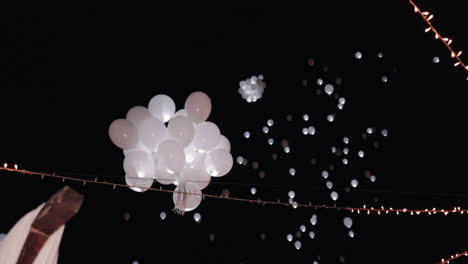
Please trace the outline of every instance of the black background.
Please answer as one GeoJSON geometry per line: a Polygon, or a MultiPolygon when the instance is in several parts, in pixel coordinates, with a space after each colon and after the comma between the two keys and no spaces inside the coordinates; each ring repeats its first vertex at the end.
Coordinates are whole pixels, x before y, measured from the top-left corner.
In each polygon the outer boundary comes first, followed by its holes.
{"type": "MultiPolygon", "coordinates": [[[[454,67],[449,52],[431,33],[424,33],[426,25],[406,1],[352,2],[329,1],[295,9],[280,8],[212,9],[119,9],[107,8],[59,10],[54,8],[3,10],[0,27],[0,161],[37,171],[75,173],[80,177],[123,183],[122,152],[109,141],[107,130],[113,120],[124,116],[133,105],[146,105],[152,96],[161,93],[171,96],[179,110],[190,92],[202,90],[212,98],[213,108],[210,118],[231,141],[233,157],[241,155],[249,159],[248,167],[235,164],[230,174],[211,183],[204,193],[220,195],[222,188],[229,188],[232,196],[287,201],[287,191],[295,189],[298,202],[333,205],[320,172],[334,163],[333,181],[340,197],[336,205],[422,208],[467,206],[465,158],[466,148],[466,72],[454,67]],[[263,73],[268,84],[262,100],[248,105],[237,92],[239,80],[263,73]],[[339,76],[344,80],[335,90],[347,100],[344,110],[338,111],[333,100],[315,94],[317,77],[331,83],[339,76]],[[342,146],[343,136],[351,137],[350,151],[366,150],[366,159],[351,158],[347,168],[330,151],[331,146],[342,146]],[[307,112],[318,133],[305,138],[300,132],[306,123],[300,117],[307,112]],[[347,193],[342,191],[352,177],[361,180],[357,190],[347,193]],[[250,164],[258,160],[267,177],[261,181],[250,164]],[[289,139],[292,150],[287,156],[278,145],[281,138],[289,139]],[[377,127],[377,133],[365,141],[360,138],[367,127],[377,127]],[[270,117],[276,122],[268,136],[260,131],[270,117]],[[374,184],[362,176],[366,168],[376,174],[377,180],[374,184]],[[326,114],[337,112],[335,123],[326,123],[326,114]],[[382,127],[390,130],[387,139],[377,135],[382,127]],[[270,134],[276,140],[273,148],[265,143],[270,134]],[[293,166],[299,172],[292,178],[286,171],[293,166]],[[247,140],[241,136],[246,129],[253,135],[247,140]],[[355,60],[354,52],[363,52],[363,59],[355,60]],[[433,56],[440,56],[440,64],[432,63],[433,56]],[[249,193],[253,185],[258,191],[255,197],[249,193]],[[380,81],[381,75],[389,76],[387,84],[380,81]],[[308,58],[314,58],[315,66],[307,65],[308,58]],[[279,155],[277,162],[271,159],[272,152],[279,155]],[[288,114],[293,116],[292,122],[285,121],[288,114]],[[312,157],[318,161],[316,165],[309,164],[312,157]],[[377,58],[377,52],[383,52],[383,59],[377,58]],[[305,88],[301,80],[310,80],[305,88]]],[[[339,263],[340,255],[349,263],[433,263],[458,251],[466,250],[466,216],[353,215],[355,238],[349,238],[341,220],[348,212],[259,205],[206,198],[197,210],[203,216],[200,224],[194,223],[191,212],[183,216],[171,214],[172,199],[169,194],[155,192],[137,193],[127,189],[99,185],[64,182],[85,194],[85,201],[79,213],[67,224],[61,245],[59,263],[165,263],[169,261],[203,263],[261,263],[274,262],[311,263],[319,257],[319,263],[339,263]],[[299,251],[285,238],[288,233],[295,234],[303,223],[308,229],[301,239],[303,247],[299,251]],[[309,220],[315,212],[320,223],[312,229],[309,220]],[[311,229],[317,234],[313,241],[306,236],[311,229]],[[163,222],[158,215],[162,210],[168,214],[163,222]],[[124,212],[130,212],[129,222],[123,219],[124,212]],[[215,241],[209,242],[209,233],[215,234],[215,241]]],[[[20,217],[47,199],[64,184],[60,180],[3,172],[0,176],[0,232],[6,233],[20,217]]],[[[434,23],[442,33],[454,38],[454,48],[468,47],[463,10],[453,1],[421,1],[421,5],[435,14],[434,23]]]]}

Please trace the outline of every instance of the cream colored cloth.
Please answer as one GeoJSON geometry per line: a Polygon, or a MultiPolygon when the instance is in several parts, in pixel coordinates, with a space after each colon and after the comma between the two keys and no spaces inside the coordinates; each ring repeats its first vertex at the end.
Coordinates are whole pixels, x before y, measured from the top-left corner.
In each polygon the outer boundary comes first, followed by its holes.
{"type": "MultiPolygon", "coordinates": [[[[0,241],[0,264],[16,264],[22,249],[24,243],[29,233],[31,225],[39,212],[44,205],[44,202],[42,204],[22,217],[8,233],[4,239],[5,240],[0,241]]],[[[34,262],[34,264],[57,264],[58,252],[64,229],[64,224],[59,229],[50,236],[39,253],[34,262]]]]}

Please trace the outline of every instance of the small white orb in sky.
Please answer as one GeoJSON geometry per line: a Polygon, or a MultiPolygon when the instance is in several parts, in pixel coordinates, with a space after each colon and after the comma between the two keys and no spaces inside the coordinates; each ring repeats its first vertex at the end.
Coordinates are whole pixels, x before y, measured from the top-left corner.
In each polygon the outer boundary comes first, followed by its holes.
{"type": "Polygon", "coordinates": [[[268,140],[268,144],[271,145],[273,145],[274,141],[273,138],[269,138],[268,140]]]}
{"type": "Polygon", "coordinates": [[[337,192],[336,191],[332,191],[330,195],[332,200],[335,201],[339,198],[339,196],[337,192]]]}
{"type": "Polygon", "coordinates": [[[344,137],[343,139],[343,143],[346,144],[350,143],[349,142],[349,138],[348,137],[344,137]]]}
{"type": "Polygon", "coordinates": [[[347,154],[348,156],[349,150],[348,148],[344,148],[343,151],[343,152],[346,156],[347,154]]]}
{"type": "Polygon", "coordinates": [[[132,264],[139,264],[139,262],[137,261],[133,261],[132,264]]]}
{"type": "Polygon", "coordinates": [[[343,158],[342,161],[343,164],[346,165],[348,164],[348,159],[347,158],[343,158]]]}
{"type": "Polygon", "coordinates": [[[387,75],[386,77],[385,75],[381,77],[381,81],[385,83],[388,81],[387,75]]]}
{"type": "Polygon", "coordinates": [[[338,103],[337,108],[340,110],[342,110],[344,105],[340,103],[338,103]]]}
{"type": "Polygon", "coordinates": [[[327,117],[327,121],[329,122],[333,122],[334,120],[334,115],[333,114],[329,114],[327,117]]]}
{"type": "Polygon", "coordinates": [[[274,123],[275,122],[271,119],[268,119],[267,121],[267,125],[270,127],[272,127],[274,123]]]}
{"type": "Polygon", "coordinates": [[[373,132],[373,128],[369,128],[371,127],[367,128],[366,132],[369,134],[372,134],[373,132]]]}
{"type": "Polygon", "coordinates": [[[290,152],[290,148],[291,147],[288,146],[284,147],[284,151],[285,153],[289,153],[290,152]]]}
{"type": "Polygon", "coordinates": [[[383,53],[382,52],[378,52],[377,56],[378,58],[382,58],[383,57],[383,53]]]}
{"type": "Polygon", "coordinates": [[[358,152],[358,156],[361,158],[365,157],[364,156],[364,151],[360,150],[358,152]]]}
{"type": "Polygon", "coordinates": [[[290,168],[289,170],[289,174],[292,176],[294,176],[296,174],[296,170],[294,168],[290,168]]]}
{"type": "Polygon", "coordinates": [[[315,214],[314,213],[311,217],[310,222],[313,226],[317,224],[317,215],[315,214]]]}
{"type": "Polygon", "coordinates": [[[336,147],[333,146],[331,149],[331,152],[334,153],[336,152],[336,147]]]}
{"type": "Polygon", "coordinates": [[[255,187],[252,187],[251,190],[250,189],[252,195],[255,195],[257,191],[255,187]]]}
{"type": "Polygon", "coordinates": [[[381,135],[385,137],[389,136],[388,135],[388,130],[386,129],[382,129],[381,131],[381,135]]]}
{"type": "Polygon", "coordinates": [[[288,234],[287,237],[286,237],[289,242],[291,242],[293,239],[293,235],[292,234],[288,234]]]}
{"type": "Polygon", "coordinates": [[[308,114],[304,114],[303,116],[303,120],[306,121],[310,120],[309,119],[309,115],[308,114]]]}
{"type": "Polygon", "coordinates": [[[338,101],[340,105],[341,103],[343,106],[346,102],[346,99],[344,97],[340,97],[338,101]]]}
{"type": "Polygon", "coordinates": [[[349,237],[353,238],[354,237],[354,233],[351,229],[348,233],[349,237]]]}
{"type": "Polygon", "coordinates": [[[244,134],[243,134],[246,139],[250,138],[250,132],[249,131],[245,131],[244,134]]]}
{"type": "Polygon", "coordinates": [[[269,128],[266,126],[264,126],[262,130],[263,132],[263,133],[267,134],[269,132],[269,128]]]}
{"type": "Polygon", "coordinates": [[[318,80],[317,78],[317,83],[320,87],[323,83],[323,80],[319,78],[318,80]]]}
{"type": "Polygon", "coordinates": [[[166,214],[163,210],[160,214],[161,221],[162,219],[163,221],[166,217],[166,214]]]}
{"type": "Polygon", "coordinates": [[[309,126],[308,129],[308,134],[313,135],[314,135],[316,131],[314,126],[309,126]]]}
{"type": "Polygon", "coordinates": [[[434,56],[436,57],[433,57],[433,63],[437,63],[436,64],[440,62],[440,60],[438,56],[434,56]]]}
{"type": "Polygon", "coordinates": [[[316,238],[315,237],[315,233],[312,231],[309,232],[309,237],[312,239],[316,238]]]}
{"type": "Polygon", "coordinates": [[[298,203],[297,202],[293,202],[292,205],[294,209],[297,209],[298,205],[298,203]]]}
{"type": "Polygon", "coordinates": [[[351,181],[351,185],[354,189],[355,188],[358,186],[358,180],[354,179],[352,179],[351,181]]]}
{"type": "Polygon", "coordinates": [[[237,163],[240,165],[242,165],[244,161],[244,158],[242,156],[238,156],[236,159],[237,163]]]}
{"type": "Polygon", "coordinates": [[[370,181],[373,182],[377,181],[376,180],[376,176],[372,175],[370,177],[370,181]]]}
{"type": "Polygon", "coordinates": [[[351,227],[353,224],[353,222],[351,218],[350,217],[346,217],[343,219],[343,223],[347,228],[351,228],[351,227]]]}
{"type": "Polygon", "coordinates": [[[329,190],[330,189],[333,187],[333,182],[329,181],[326,182],[326,186],[329,190]]]}
{"type": "Polygon", "coordinates": [[[306,230],[306,226],[305,225],[301,225],[300,227],[300,231],[304,233],[306,230]]]}
{"type": "Polygon", "coordinates": [[[356,59],[361,59],[362,57],[362,53],[359,51],[358,51],[354,54],[356,59]]]}
{"type": "Polygon", "coordinates": [[[324,171],[323,170],[321,174],[322,176],[322,177],[326,179],[327,177],[328,179],[329,173],[329,172],[325,170],[324,171]]]}
{"type": "Polygon", "coordinates": [[[302,244],[300,241],[295,241],[294,245],[297,250],[299,250],[301,248],[302,244]]]}
{"type": "Polygon", "coordinates": [[[302,131],[303,135],[308,135],[308,128],[303,128],[302,131]]]}
{"type": "Polygon", "coordinates": [[[329,96],[330,95],[332,94],[334,90],[334,86],[332,84],[328,84],[327,85],[326,84],[324,88],[325,94],[326,92],[329,96]]]}
{"type": "Polygon", "coordinates": [[[193,216],[196,223],[200,223],[201,221],[201,217],[200,213],[195,213],[194,216],[193,216]]]}
{"type": "Polygon", "coordinates": [[[288,197],[291,199],[293,199],[295,196],[295,192],[293,191],[289,191],[288,193],[288,197]]]}

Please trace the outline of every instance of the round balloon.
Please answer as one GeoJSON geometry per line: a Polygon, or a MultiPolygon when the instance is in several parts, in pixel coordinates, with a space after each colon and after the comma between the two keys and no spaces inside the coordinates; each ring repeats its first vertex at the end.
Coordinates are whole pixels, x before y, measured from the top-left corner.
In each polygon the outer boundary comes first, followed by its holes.
{"type": "Polygon", "coordinates": [[[159,144],[167,138],[168,134],[167,128],[165,126],[159,119],[154,118],[150,118],[143,121],[138,127],[138,132],[142,143],[152,151],[156,151],[159,144]]]}
{"type": "Polygon", "coordinates": [[[190,182],[196,185],[201,190],[205,188],[209,185],[211,179],[211,175],[209,175],[205,168],[204,160],[204,156],[199,156],[191,163],[187,163],[185,164],[182,176],[182,180],[186,182],[190,182]]]}
{"type": "Polygon", "coordinates": [[[184,150],[180,144],[176,140],[169,139],[159,144],[158,149],[156,153],[156,157],[158,165],[162,166],[167,169],[167,172],[174,174],[182,171],[185,163],[185,155],[184,150]]]}
{"type": "Polygon", "coordinates": [[[206,170],[211,176],[216,177],[220,177],[225,175],[232,169],[233,163],[233,159],[231,154],[227,150],[223,149],[215,149],[207,153],[205,160],[205,166],[206,170]]]}
{"type": "Polygon", "coordinates": [[[195,209],[200,205],[202,198],[202,194],[200,189],[195,185],[189,182],[179,183],[175,190],[173,194],[173,200],[176,210],[182,213],[191,211],[195,209]]]}
{"type": "Polygon", "coordinates": [[[134,151],[129,153],[128,153],[123,162],[124,170],[129,177],[140,178],[154,178],[155,166],[153,161],[148,153],[141,151],[134,151]]]}
{"type": "Polygon", "coordinates": [[[134,124],[129,121],[125,119],[117,119],[111,123],[108,133],[111,140],[116,146],[122,149],[130,149],[135,147],[138,139],[138,135],[137,130],[134,124]]]}
{"type": "Polygon", "coordinates": [[[167,165],[160,162],[156,164],[155,177],[156,181],[157,181],[161,184],[166,185],[173,184],[176,179],[176,174],[174,173],[170,173],[167,168],[167,165]]]}
{"type": "Polygon", "coordinates": [[[221,134],[220,139],[216,147],[214,148],[218,148],[227,149],[225,150],[229,151],[231,150],[231,146],[229,141],[223,134],[222,136],[221,134]]]}
{"type": "Polygon", "coordinates": [[[163,94],[161,94],[154,96],[150,101],[148,107],[148,109],[152,115],[154,117],[160,120],[164,123],[168,122],[174,115],[175,113],[175,104],[173,100],[168,96],[163,94]]]}
{"type": "Polygon", "coordinates": [[[179,110],[174,114],[173,118],[179,116],[189,117],[188,116],[187,111],[185,109],[181,109],[179,110]]]}
{"type": "Polygon", "coordinates": [[[152,179],[142,178],[137,178],[126,175],[125,177],[125,181],[127,185],[128,185],[130,189],[136,192],[144,192],[148,189],[146,188],[151,188],[153,181],[152,179]]]}
{"type": "Polygon", "coordinates": [[[179,116],[178,116],[171,119],[168,124],[168,128],[169,136],[173,138],[177,141],[184,147],[188,146],[192,140],[194,136],[194,132],[195,128],[193,123],[191,119],[187,117],[179,116]]]}
{"type": "Polygon", "coordinates": [[[199,124],[198,124],[195,129],[195,135],[193,139],[193,144],[197,150],[205,151],[205,152],[210,150],[214,148],[219,142],[220,138],[220,131],[218,127],[214,123],[210,122],[203,122],[199,124]]]}
{"type": "Polygon", "coordinates": [[[189,117],[196,123],[199,123],[207,120],[211,112],[212,105],[211,104],[211,99],[203,92],[198,91],[194,92],[187,97],[185,104],[185,108],[189,117]]]}
{"type": "Polygon", "coordinates": [[[136,106],[132,108],[127,112],[126,119],[131,122],[136,126],[141,122],[152,117],[152,116],[148,109],[142,106],[136,106]]]}

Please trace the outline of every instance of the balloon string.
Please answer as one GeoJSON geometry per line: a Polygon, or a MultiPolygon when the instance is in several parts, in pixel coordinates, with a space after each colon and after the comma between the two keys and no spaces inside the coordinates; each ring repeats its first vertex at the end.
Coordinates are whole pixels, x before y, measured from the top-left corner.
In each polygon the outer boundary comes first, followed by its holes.
{"type": "Polygon", "coordinates": [[[148,190],[160,192],[185,194],[186,195],[200,195],[203,197],[218,199],[260,204],[261,205],[277,205],[296,208],[302,207],[303,208],[325,209],[342,210],[349,211],[352,213],[360,214],[361,212],[366,214],[377,213],[378,215],[383,214],[395,213],[396,215],[403,214],[417,215],[422,214],[432,215],[441,214],[447,215],[456,213],[461,214],[468,213],[468,209],[462,209],[459,207],[455,207],[452,209],[438,209],[434,208],[430,209],[395,209],[391,207],[387,207],[381,206],[380,208],[368,207],[364,206],[360,207],[333,206],[321,204],[304,204],[293,202],[294,203],[289,203],[277,201],[266,201],[243,198],[233,197],[222,195],[203,194],[177,191],[174,190],[160,189],[149,187],[143,187],[102,181],[94,180],[90,180],[59,175],[54,174],[37,172],[28,170],[0,167],[0,170],[4,171],[13,172],[24,174],[37,175],[43,177],[59,178],[63,181],[67,180],[85,183],[92,183],[106,185],[116,187],[135,187],[148,190]]]}
{"type": "Polygon", "coordinates": [[[467,251],[460,253],[456,253],[455,255],[451,255],[448,259],[441,259],[441,261],[436,263],[437,264],[447,264],[454,260],[459,258],[463,256],[468,256],[468,249],[467,251]]]}

